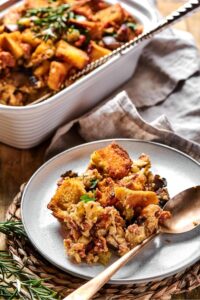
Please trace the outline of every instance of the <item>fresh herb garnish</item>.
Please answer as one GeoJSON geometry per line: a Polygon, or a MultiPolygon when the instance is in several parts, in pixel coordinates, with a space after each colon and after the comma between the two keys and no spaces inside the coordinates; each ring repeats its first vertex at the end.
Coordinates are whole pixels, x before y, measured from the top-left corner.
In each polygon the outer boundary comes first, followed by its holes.
{"type": "Polygon", "coordinates": [[[132,30],[135,31],[137,27],[137,25],[138,24],[134,23],[128,22],[130,23],[126,23],[127,27],[128,27],[132,30]]]}
{"type": "MultiPolygon", "coordinates": [[[[51,300],[56,299],[60,299],[59,295],[54,291],[49,288],[45,285],[48,282],[44,279],[40,279],[33,274],[29,272],[25,265],[15,260],[8,252],[4,251],[0,251],[0,299],[18,299],[22,300],[31,299],[45,300],[47,299],[51,300]]],[[[8,236],[16,235],[21,238],[26,240],[27,238],[22,222],[20,221],[8,220],[10,221],[0,222],[0,232],[8,236]]]]}
{"type": "Polygon", "coordinates": [[[90,195],[85,194],[81,196],[80,199],[82,201],[85,203],[87,203],[91,201],[96,201],[96,199],[89,196],[90,195]]]}
{"type": "Polygon", "coordinates": [[[7,235],[14,234],[18,236],[26,239],[27,237],[27,236],[22,223],[21,221],[15,221],[9,220],[11,221],[0,222],[0,232],[1,232],[7,235]]]}
{"type": "Polygon", "coordinates": [[[92,179],[91,182],[90,189],[95,189],[99,181],[98,179],[92,179]]]}
{"type": "MultiPolygon", "coordinates": [[[[35,32],[39,32],[36,37],[40,37],[42,38],[46,41],[49,39],[57,39],[63,35],[68,29],[70,27],[69,20],[70,19],[75,18],[75,16],[74,12],[70,11],[70,5],[68,4],[64,4],[57,7],[51,7],[51,6],[32,9],[27,10],[26,14],[22,17],[25,18],[30,18],[31,21],[35,26],[31,29],[35,32]]],[[[20,25],[20,20],[18,21],[19,25],[20,25]]]]}
{"type": "Polygon", "coordinates": [[[46,300],[47,299],[51,300],[55,299],[59,299],[58,293],[45,286],[45,279],[41,279],[35,278],[35,276],[27,270],[25,266],[22,265],[12,258],[10,254],[5,251],[0,251],[0,299],[19,299],[23,300],[30,299],[46,300]]]}

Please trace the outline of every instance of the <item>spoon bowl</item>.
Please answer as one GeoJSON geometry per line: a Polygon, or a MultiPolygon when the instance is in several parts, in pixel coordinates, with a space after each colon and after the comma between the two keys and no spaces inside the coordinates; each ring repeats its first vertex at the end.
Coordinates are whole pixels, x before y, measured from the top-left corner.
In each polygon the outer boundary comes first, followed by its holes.
{"type": "Polygon", "coordinates": [[[196,186],[185,190],[178,194],[166,203],[164,210],[171,212],[171,218],[164,221],[164,223],[160,227],[160,232],[167,233],[177,234],[182,233],[189,231],[193,229],[200,224],[200,186],[196,186]]]}

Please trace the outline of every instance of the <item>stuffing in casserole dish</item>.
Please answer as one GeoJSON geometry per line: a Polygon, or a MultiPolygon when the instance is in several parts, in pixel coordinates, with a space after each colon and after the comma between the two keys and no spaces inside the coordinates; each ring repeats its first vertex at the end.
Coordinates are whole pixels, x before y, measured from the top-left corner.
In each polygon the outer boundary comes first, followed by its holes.
{"type": "Polygon", "coordinates": [[[69,77],[77,71],[82,69],[89,63],[101,57],[106,55],[124,43],[133,39],[143,31],[142,27],[119,3],[111,5],[102,0],[25,0],[24,4],[9,11],[2,19],[0,25],[0,103],[7,105],[21,106],[31,102],[44,95],[58,91],[62,88],[70,84],[69,77]]]}
{"type": "Polygon", "coordinates": [[[58,187],[55,194],[48,205],[53,214],[61,223],[66,235],[64,242],[65,249],[69,257],[76,263],[85,262],[90,264],[98,262],[103,264],[107,264],[111,256],[113,250],[121,256],[155,232],[158,228],[160,222],[170,217],[170,213],[161,209],[169,198],[168,192],[166,186],[166,180],[158,175],[154,175],[151,171],[151,162],[147,154],[141,154],[137,160],[131,160],[127,152],[116,143],[112,143],[106,147],[98,150],[92,153],[89,164],[86,170],[83,174],[79,175],[71,171],[66,172],[61,178],[58,183],[58,187]]]}

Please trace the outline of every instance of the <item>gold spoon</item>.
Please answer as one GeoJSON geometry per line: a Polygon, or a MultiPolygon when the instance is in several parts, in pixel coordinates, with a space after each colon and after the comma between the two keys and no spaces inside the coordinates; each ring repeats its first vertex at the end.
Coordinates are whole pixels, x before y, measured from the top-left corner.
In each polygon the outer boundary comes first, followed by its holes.
{"type": "Polygon", "coordinates": [[[158,231],[152,235],[139,245],[134,248],[117,260],[111,265],[98,275],[94,278],[76,290],[64,299],[62,300],[89,300],[104,284],[108,282],[111,277],[123,266],[128,262],[146,245],[159,234],[162,233],[178,234],[190,231],[200,224],[200,186],[196,186],[185,190],[177,195],[167,202],[163,209],[171,212],[172,217],[164,221],[164,223],[160,226],[158,231]]]}

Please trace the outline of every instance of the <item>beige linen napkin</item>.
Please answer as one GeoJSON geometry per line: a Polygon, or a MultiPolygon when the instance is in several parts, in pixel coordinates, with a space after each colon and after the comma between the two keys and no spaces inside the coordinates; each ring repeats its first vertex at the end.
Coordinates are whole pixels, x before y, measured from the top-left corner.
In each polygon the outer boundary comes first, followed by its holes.
{"type": "Polygon", "coordinates": [[[65,149],[75,146],[86,141],[90,141],[109,138],[113,138],[113,139],[122,137],[140,139],[161,142],[185,152],[200,161],[200,146],[197,144],[181,137],[174,132],[167,118],[163,115],[159,117],[152,122],[148,123],[142,119],[132,102],[125,91],[120,93],[113,99],[107,102],[90,113],[63,126],[56,133],[47,151],[47,158],[48,158],[60,152],[65,149]]]}
{"type": "Polygon", "coordinates": [[[155,37],[145,49],[141,57],[134,75],[131,79],[108,100],[84,116],[70,122],[57,130],[46,153],[46,159],[66,149],[84,142],[109,138],[133,138],[160,142],[176,148],[190,155],[200,161],[200,93],[199,54],[191,35],[178,31],[173,31],[169,30],[155,37]]]}

